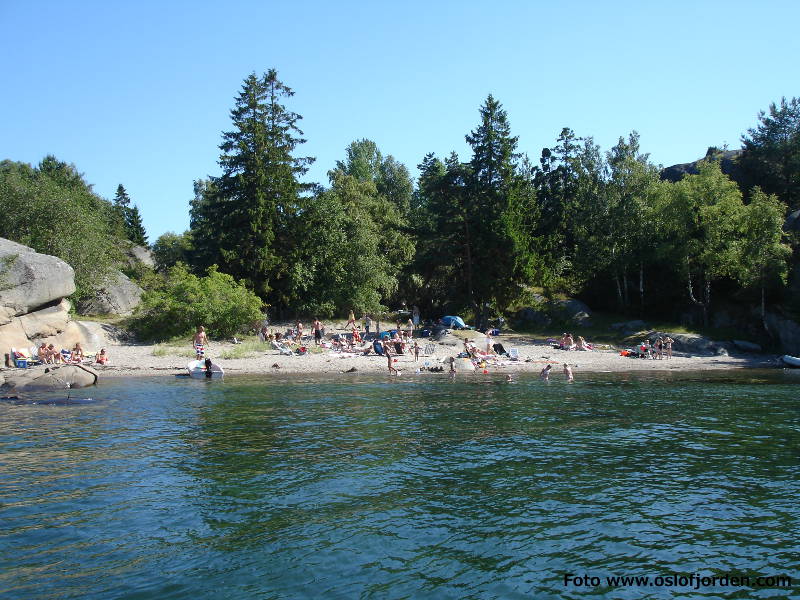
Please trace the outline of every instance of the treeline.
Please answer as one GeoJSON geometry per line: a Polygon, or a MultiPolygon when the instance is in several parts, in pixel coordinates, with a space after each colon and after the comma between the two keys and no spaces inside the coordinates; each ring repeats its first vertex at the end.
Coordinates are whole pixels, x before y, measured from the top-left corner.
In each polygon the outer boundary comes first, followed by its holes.
{"type": "Polygon", "coordinates": [[[723,173],[712,151],[697,172],[675,183],[660,179],[660,170],[641,149],[638,133],[631,132],[605,153],[591,139],[564,128],[553,147],[543,149],[537,165],[520,153],[503,105],[490,95],[480,108],[478,124],[465,136],[473,154],[466,162],[453,153],[443,159],[428,153],[421,161],[416,186],[405,167],[368,140],[354,141],[329,173],[327,187],[300,183],[313,158],[301,156],[300,116],[285,107],[293,93],[273,71],[246,78],[231,113],[233,126],[220,143],[222,176],[196,180],[189,232],[164,234],[154,245],[155,256],[164,268],[182,260],[199,273],[213,265],[247,283],[277,316],[341,314],[349,308],[369,312],[408,300],[433,313],[467,311],[478,319],[526,304],[535,288],[578,295],[594,305],[625,312],[674,314],[692,307],[706,320],[717,294],[764,306],[768,299],[784,299],[791,250],[782,228],[788,206],[797,207],[800,166],[800,120],[798,99],[773,106],[745,136],[740,165],[747,178],[740,186],[723,173]]]}
{"type": "MultiPolygon", "coordinates": [[[[676,182],[665,181],[642,148],[636,131],[626,135],[611,149],[603,152],[591,137],[580,137],[567,127],[535,162],[519,151],[519,141],[500,102],[490,95],[480,107],[475,127],[465,135],[472,156],[422,156],[416,182],[406,167],[366,138],[352,142],[329,171],[326,186],[302,182],[313,157],[302,156],[301,116],[288,109],[293,93],[273,70],[246,78],[231,110],[232,129],[224,133],[219,147],[221,175],[195,180],[188,232],[163,234],[152,247],[162,274],[181,262],[188,268],[170,271],[188,291],[196,282],[190,277],[214,274],[216,285],[231,286],[215,274],[228,274],[258,295],[275,318],[379,311],[405,302],[419,305],[426,314],[465,312],[478,321],[532,303],[537,292],[564,293],[585,299],[590,305],[629,314],[674,317],[689,311],[705,322],[719,298],[755,307],[777,302],[798,308],[800,295],[788,285],[794,241],[781,229],[788,211],[800,207],[800,99],[784,100],[760,114],[756,126],[743,135],[734,181],[720,169],[720,152],[712,148],[695,172],[676,182]]],[[[75,268],[80,296],[96,290],[120,261],[121,242],[147,244],[140,213],[121,184],[111,202],[96,195],[75,167],[48,156],[37,167],[9,161],[0,162],[0,235],[63,258],[75,268]]],[[[163,305],[173,294],[167,276],[140,281],[163,305]]],[[[235,318],[219,317],[227,328],[235,318]]]]}
{"type": "Polygon", "coordinates": [[[75,271],[76,299],[90,295],[106,283],[113,270],[125,264],[123,250],[126,243],[146,245],[147,239],[138,207],[133,205],[123,186],[119,185],[114,202],[98,196],[74,166],[48,155],[35,167],[25,163],[3,160],[0,164],[0,236],[28,246],[41,253],[57,256],[72,266],[75,271]]]}

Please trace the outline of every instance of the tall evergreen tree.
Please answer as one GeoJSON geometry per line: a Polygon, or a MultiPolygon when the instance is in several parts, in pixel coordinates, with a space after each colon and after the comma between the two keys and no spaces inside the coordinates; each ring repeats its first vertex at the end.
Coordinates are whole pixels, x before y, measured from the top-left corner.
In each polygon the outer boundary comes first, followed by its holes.
{"type": "Polygon", "coordinates": [[[148,246],[148,239],[143,224],[140,212],[138,206],[135,205],[127,211],[125,224],[126,228],[126,232],[129,240],[135,244],[141,246],[148,246]]]}
{"type": "Polygon", "coordinates": [[[751,183],[759,186],[766,194],[775,194],[793,210],[800,207],[800,98],[793,98],[788,101],[783,97],[780,105],[770,104],[768,113],[763,111],[759,113],[759,125],[751,129],[742,137],[743,147],[743,154],[740,161],[751,183]]]}
{"type": "Polygon", "coordinates": [[[519,177],[518,164],[521,155],[516,152],[518,137],[512,136],[506,112],[498,101],[490,94],[480,109],[480,125],[465,137],[473,151],[468,178],[466,201],[464,205],[467,251],[465,257],[465,274],[470,300],[480,325],[484,320],[487,306],[494,302],[504,307],[518,291],[521,273],[520,266],[531,261],[520,261],[520,255],[527,259],[532,249],[523,245],[531,238],[518,228],[526,226],[526,221],[514,218],[532,209],[534,196],[532,181],[519,177]]]}
{"type": "Polygon", "coordinates": [[[284,305],[292,300],[292,261],[297,233],[297,226],[304,202],[303,193],[311,187],[298,181],[314,158],[293,156],[297,146],[305,142],[298,124],[301,116],[288,110],[283,102],[295,93],[279,80],[276,70],[272,69],[259,77],[254,73],[246,78],[231,113],[233,130],[223,133],[219,163],[223,171],[193,208],[193,224],[203,223],[204,231],[193,239],[204,247],[207,256],[218,258],[222,270],[237,278],[246,280],[261,297],[275,304],[284,305]]]}
{"type": "Polygon", "coordinates": [[[146,246],[148,243],[146,232],[143,225],[140,212],[137,205],[131,206],[131,200],[123,185],[119,183],[114,200],[114,206],[121,220],[125,235],[127,239],[137,245],[146,246]]]}

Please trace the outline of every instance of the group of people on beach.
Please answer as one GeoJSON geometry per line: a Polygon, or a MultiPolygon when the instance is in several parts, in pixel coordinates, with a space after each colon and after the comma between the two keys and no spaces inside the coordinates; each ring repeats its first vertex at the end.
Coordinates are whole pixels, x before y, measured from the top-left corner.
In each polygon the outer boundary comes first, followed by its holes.
{"type": "Polygon", "coordinates": [[[574,339],[573,334],[565,332],[555,344],[554,349],[568,350],[587,351],[593,350],[593,345],[587,342],[582,336],[578,336],[577,343],[574,339]]]}
{"type": "MultiPolygon", "coordinates": [[[[37,350],[37,357],[43,364],[72,363],[82,363],[87,358],[81,345],[80,342],[76,342],[71,351],[56,349],[52,343],[48,345],[43,341],[37,350]]],[[[108,361],[108,355],[103,347],[100,352],[95,355],[94,360],[95,364],[106,364],[108,361]]]]}
{"type": "Polygon", "coordinates": [[[650,339],[644,340],[640,346],[639,350],[642,357],[659,360],[663,359],[665,354],[668,359],[672,358],[672,345],[675,341],[668,335],[656,337],[652,344],[650,339]]]}

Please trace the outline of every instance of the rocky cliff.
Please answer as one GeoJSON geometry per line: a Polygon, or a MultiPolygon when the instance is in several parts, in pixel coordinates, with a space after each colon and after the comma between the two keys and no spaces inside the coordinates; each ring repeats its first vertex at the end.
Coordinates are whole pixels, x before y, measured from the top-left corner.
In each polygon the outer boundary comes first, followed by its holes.
{"type": "Polygon", "coordinates": [[[65,299],[75,291],[73,269],[61,259],[38,253],[28,247],[0,238],[0,355],[7,353],[13,347],[29,349],[33,343],[50,342],[57,347],[71,347],[78,341],[85,343],[87,338],[86,329],[69,317],[70,303],[65,299]]]}

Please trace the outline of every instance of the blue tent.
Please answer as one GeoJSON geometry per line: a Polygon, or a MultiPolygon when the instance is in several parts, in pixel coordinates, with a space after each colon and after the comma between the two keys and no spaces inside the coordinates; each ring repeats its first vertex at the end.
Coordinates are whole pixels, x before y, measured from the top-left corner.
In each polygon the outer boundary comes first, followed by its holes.
{"type": "Polygon", "coordinates": [[[455,316],[444,316],[441,320],[444,325],[449,328],[457,328],[464,329],[467,327],[465,323],[461,317],[455,316]]]}

